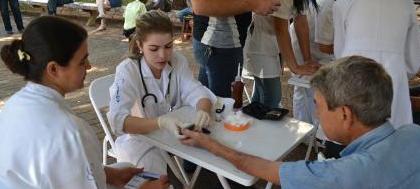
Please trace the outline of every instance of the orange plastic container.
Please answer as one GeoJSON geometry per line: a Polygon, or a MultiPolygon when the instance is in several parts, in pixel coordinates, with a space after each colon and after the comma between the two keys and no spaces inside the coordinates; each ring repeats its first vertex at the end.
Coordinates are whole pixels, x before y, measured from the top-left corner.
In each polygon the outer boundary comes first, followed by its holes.
{"type": "Polygon", "coordinates": [[[236,125],[228,123],[225,122],[224,125],[225,128],[231,131],[233,131],[238,132],[247,130],[250,126],[250,123],[244,124],[245,125],[240,125],[239,127],[236,125]]]}

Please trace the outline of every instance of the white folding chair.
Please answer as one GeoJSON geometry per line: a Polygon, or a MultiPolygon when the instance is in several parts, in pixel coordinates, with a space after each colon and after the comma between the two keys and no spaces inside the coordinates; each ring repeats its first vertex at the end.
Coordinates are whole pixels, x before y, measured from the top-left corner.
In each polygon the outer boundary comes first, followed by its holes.
{"type": "Polygon", "coordinates": [[[112,84],[114,80],[115,75],[111,74],[106,76],[95,79],[90,85],[89,90],[89,97],[92,105],[96,114],[105,133],[105,136],[103,140],[103,164],[106,165],[107,163],[107,157],[110,156],[114,158],[117,158],[115,151],[114,152],[115,147],[115,143],[110,131],[108,125],[106,121],[102,115],[101,110],[109,106],[110,97],[109,92],[109,88],[112,84]],[[108,149],[108,143],[109,143],[112,148],[108,149]]]}

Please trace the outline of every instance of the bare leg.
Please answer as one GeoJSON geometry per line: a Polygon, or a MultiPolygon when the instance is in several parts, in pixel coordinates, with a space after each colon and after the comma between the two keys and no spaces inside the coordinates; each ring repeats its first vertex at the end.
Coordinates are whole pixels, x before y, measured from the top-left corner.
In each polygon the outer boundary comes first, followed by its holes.
{"type": "Polygon", "coordinates": [[[101,18],[101,23],[99,27],[97,29],[98,31],[102,31],[106,29],[106,18],[104,17],[101,18]]]}
{"type": "Polygon", "coordinates": [[[105,17],[104,4],[104,0],[96,0],[96,4],[98,8],[98,12],[99,12],[98,18],[103,18],[105,17]]]}

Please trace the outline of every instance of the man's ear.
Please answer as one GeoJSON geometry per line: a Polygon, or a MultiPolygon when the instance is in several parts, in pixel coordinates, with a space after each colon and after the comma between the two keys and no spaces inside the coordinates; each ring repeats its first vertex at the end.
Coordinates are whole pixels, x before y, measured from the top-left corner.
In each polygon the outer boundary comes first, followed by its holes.
{"type": "Polygon", "coordinates": [[[354,120],[353,121],[354,117],[353,118],[354,114],[349,106],[343,106],[341,107],[342,115],[342,119],[344,127],[346,130],[350,130],[353,124],[354,120]]]}

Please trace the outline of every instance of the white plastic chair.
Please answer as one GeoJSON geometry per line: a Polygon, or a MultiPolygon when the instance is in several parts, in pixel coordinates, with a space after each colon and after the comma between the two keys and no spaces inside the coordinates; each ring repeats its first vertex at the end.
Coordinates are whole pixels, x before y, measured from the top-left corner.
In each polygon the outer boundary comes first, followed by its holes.
{"type": "Polygon", "coordinates": [[[114,80],[115,74],[104,76],[96,79],[90,84],[89,91],[89,97],[92,105],[96,114],[105,133],[105,136],[103,140],[103,164],[106,165],[107,163],[107,159],[108,155],[114,158],[117,158],[115,151],[114,152],[115,146],[115,142],[112,136],[107,123],[101,113],[101,110],[109,106],[110,97],[109,92],[109,88],[112,84],[114,80]],[[112,146],[108,150],[108,142],[112,146]]]}

